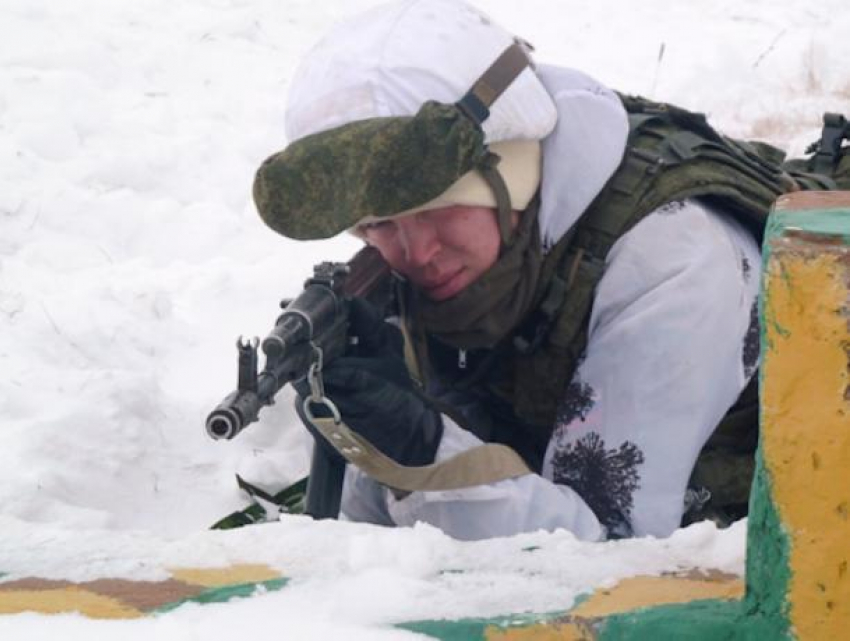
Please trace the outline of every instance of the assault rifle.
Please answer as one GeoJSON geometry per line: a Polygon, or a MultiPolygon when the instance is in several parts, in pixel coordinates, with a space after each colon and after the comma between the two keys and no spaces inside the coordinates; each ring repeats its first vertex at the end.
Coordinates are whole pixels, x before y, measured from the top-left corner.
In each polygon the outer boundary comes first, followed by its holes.
{"type": "MultiPolygon", "coordinates": [[[[343,354],[349,343],[348,326],[349,301],[354,297],[362,297],[386,312],[392,297],[392,281],[390,269],[373,247],[362,248],[348,263],[323,262],[315,266],[313,276],[306,281],[302,293],[294,299],[281,301],[283,311],[277,319],[274,327],[263,341],[238,338],[238,386],[206,418],[206,431],[212,439],[232,439],[257,419],[261,408],[274,403],[275,396],[287,383],[307,376],[311,368],[318,368],[343,354]],[[264,351],[265,361],[262,371],[258,371],[258,346],[264,351]]],[[[334,518],[338,516],[345,463],[330,455],[326,445],[317,442],[314,446],[304,511],[316,518],[334,518]]]]}

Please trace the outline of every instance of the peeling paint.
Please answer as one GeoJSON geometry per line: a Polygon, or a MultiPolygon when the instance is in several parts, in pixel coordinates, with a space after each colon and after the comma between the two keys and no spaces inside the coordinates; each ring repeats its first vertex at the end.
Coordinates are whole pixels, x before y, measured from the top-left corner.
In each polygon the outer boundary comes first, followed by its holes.
{"type": "MultiPolygon", "coordinates": [[[[787,598],[791,625],[799,639],[841,638],[850,623],[850,581],[845,580],[850,525],[846,511],[850,496],[850,426],[847,419],[848,354],[847,350],[850,268],[850,240],[843,236],[827,239],[821,232],[803,233],[795,230],[772,243],[765,276],[765,313],[780,320],[787,334],[771,336],[771,348],[764,354],[762,394],[762,436],[765,459],[772,475],[774,498],[789,540],[789,565],[791,576],[787,598]]],[[[844,216],[845,224],[850,226],[850,214],[844,216]]]]}

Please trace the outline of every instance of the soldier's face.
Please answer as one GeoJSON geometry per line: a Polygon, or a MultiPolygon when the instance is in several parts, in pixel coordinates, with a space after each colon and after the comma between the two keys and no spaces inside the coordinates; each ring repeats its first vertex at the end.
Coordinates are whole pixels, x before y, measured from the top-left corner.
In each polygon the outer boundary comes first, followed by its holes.
{"type": "Polygon", "coordinates": [[[391,267],[404,276],[433,300],[440,301],[453,297],[486,272],[497,260],[501,243],[496,211],[490,208],[457,205],[422,212],[396,219],[391,219],[361,226],[359,230],[369,244],[377,248],[391,267]]]}

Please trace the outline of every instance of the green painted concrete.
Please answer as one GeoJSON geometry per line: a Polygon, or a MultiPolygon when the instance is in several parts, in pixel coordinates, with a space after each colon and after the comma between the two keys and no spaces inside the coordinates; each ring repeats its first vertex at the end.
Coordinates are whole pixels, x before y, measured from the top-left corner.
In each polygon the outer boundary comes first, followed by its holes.
{"type": "MultiPolygon", "coordinates": [[[[787,229],[799,229],[811,234],[823,234],[840,238],[845,242],[850,242],[850,230],[848,230],[847,213],[847,207],[843,208],[823,209],[777,211],[772,213],[768,220],[765,236],[766,239],[779,236],[787,229]]],[[[769,245],[765,242],[765,250],[769,250],[769,245]]]]}
{"type": "Polygon", "coordinates": [[[261,582],[254,582],[224,586],[205,590],[198,595],[170,603],[155,610],[154,612],[163,613],[171,611],[187,603],[197,603],[201,604],[226,602],[234,598],[254,596],[259,591],[274,591],[285,587],[288,581],[285,577],[261,582]]]}
{"type": "Polygon", "coordinates": [[[486,641],[485,631],[489,628],[498,628],[503,630],[520,629],[543,623],[547,623],[565,617],[565,612],[543,614],[525,614],[487,618],[474,618],[455,620],[426,620],[399,624],[394,627],[426,635],[441,641],[486,641]]]}
{"type": "Polygon", "coordinates": [[[769,473],[764,464],[761,445],[757,454],[757,464],[751,497],[748,521],[748,532],[745,609],[749,616],[771,622],[773,635],[764,638],[778,639],[788,637],[789,625],[787,595],[791,576],[790,569],[790,543],[775,504],[771,499],[769,473]]]}

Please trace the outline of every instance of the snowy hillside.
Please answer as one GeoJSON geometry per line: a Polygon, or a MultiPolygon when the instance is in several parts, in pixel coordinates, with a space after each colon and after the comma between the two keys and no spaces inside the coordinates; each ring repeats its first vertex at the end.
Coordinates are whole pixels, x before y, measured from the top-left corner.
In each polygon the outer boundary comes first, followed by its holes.
{"type": "MultiPolygon", "coordinates": [[[[321,243],[293,243],[264,228],[249,199],[253,172],[265,157],[284,146],[283,117],[288,81],[299,58],[336,19],[378,3],[365,0],[138,0],[132,3],[101,0],[1,0],[0,16],[0,573],[79,579],[101,576],[155,576],[165,564],[218,565],[243,559],[267,562],[299,581],[284,591],[235,604],[183,609],[155,620],[104,624],[73,616],[0,616],[0,639],[61,638],[223,638],[236,630],[300,639],[403,639],[414,635],[384,627],[405,619],[564,609],[582,592],[622,576],[701,565],[742,572],[744,526],[720,533],[705,524],[678,533],[668,541],[643,540],[599,545],[580,544],[565,532],[462,545],[427,527],[398,531],[296,518],[231,534],[203,532],[214,521],[246,503],[233,481],[235,472],[274,489],[300,477],[307,469],[309,440],[293,412],[287,391],[261,422],[232,442],[211,442],[203,431],[204,416],[235,385],[235,337],[264,335],[276,316],[278,299],[296,292],[315,261],[347,258],[358,245],[348,236],[321,243]],[[532,557],[517,552],[531,546],[540,550],[532,557]]],[[[824,110],[850,112],[850,14],[845,0],[720,0],[710,3],[652,0],[641,5],[623,0],[478,0],[478,7],[537,47],[537,60],[578,67],[617,89],[706,111],[715,125],[733,136],[763,138],[799,154],[817,135],[824,110]]]]}

